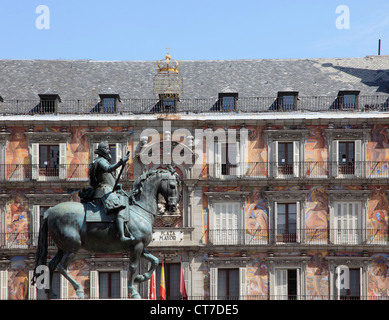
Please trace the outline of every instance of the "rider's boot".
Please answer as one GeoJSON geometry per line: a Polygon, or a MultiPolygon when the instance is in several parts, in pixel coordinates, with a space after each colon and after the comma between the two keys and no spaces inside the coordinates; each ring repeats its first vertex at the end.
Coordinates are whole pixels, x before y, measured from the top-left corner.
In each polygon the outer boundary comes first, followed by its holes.
{"type": "Polygon", "coordinates": [[[119,230],[120,238],[120,239],[122,242],[131,241],[136,240],[128,229],[129,237],[126,237],[124,233],[124,220],[119,215],[117,218],[117,225],[119,230]]]}

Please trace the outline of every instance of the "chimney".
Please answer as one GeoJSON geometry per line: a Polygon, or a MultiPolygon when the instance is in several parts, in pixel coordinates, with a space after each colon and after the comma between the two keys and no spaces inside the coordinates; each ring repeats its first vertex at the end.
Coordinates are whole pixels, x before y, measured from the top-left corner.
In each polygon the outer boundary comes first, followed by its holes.
{"type": "Polygon", "coordinates": [[[379,39],[378,46],[378,55],[382,54],[381,53],[381,39],[379,39]]]}

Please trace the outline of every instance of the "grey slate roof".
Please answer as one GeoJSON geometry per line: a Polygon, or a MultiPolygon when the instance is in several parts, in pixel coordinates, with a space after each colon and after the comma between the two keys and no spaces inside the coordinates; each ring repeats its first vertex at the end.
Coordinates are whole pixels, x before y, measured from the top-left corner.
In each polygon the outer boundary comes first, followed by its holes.
{"type": "MultiPolygon", "coordinates": [[[[238,92],[240,97],[275,97],[278,91],[298,91],[301,96],[337,95],[339,90],[360,90],[362,95],[389,94],[389,56],[370,56],[363,58],[353,58],[257,60],[214,60],[180,61],[180,72],[183,78],[183,98],[216,98],[219,92],[238,92]]],[[[4,100],[21,99],[39,99],[38,95],[43,93],[58,94],[62,100],[81,99],[96,99],[99,94],[112,93],[119,94],[122,99],[141,98],[153,98],[153,77],[157,72],[156,61],[113,61],[69,60],[0,60],[0,95],[4,100]]]]}

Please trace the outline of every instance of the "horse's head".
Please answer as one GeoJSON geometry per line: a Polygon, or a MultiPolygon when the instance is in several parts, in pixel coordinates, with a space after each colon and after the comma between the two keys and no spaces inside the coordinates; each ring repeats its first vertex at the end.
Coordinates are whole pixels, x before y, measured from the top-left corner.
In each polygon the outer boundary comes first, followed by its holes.
{"type": "Polygon", "coordinates": [[[162,175],[159,189],[159,193],[164,197],[167,211],[172,212],[176,212],[178,204],[181,198],[182,187],[181,184],[181,179],[177,173],[171,170],[167,171],[167,170],[162,173],[162,175]]]}

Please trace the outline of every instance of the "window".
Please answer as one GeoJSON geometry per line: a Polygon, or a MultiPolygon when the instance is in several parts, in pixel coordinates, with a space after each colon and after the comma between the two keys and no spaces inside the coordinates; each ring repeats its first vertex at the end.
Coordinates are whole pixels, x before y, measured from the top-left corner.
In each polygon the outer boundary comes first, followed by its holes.
{"type": "MultiPolygon", "coordinates": [[[[166,300],[179,300],[183,297],[180,292],[180,263],[164,263],[165,278],[166,300]]],[[[157,269],[156,276],[157,299],[160,300],[159,290],[161,274],[161,265],[160,263],[157,269]]]]}
{"type": "Polygon", "coordinates": [[[275,300],[297,300],[297,269],[277,269],[275,277],[275,295],[276,293],[275,300]]]}
{"type": "Polygon", "coordinates": [[[297,224],[297,203],[277,203],[277,242],[296,242],[297,224]]]}
{"type": "Polygon", "coordinates": [[[278,99],[277,97],[278,105],[278,109],[281,110],[294,110],[297,108],[298,92],[292,91],[288,92],[288,91],[284,92],[278,92],[278,99]]]}
{"type": "Polygon", "coordinates": [[[214,221],[211,233],[213,244],[238,244],[242,240],[239,237],[241,226],[240,220],[241,220],[241,207],[239,202],[226,202],[224,203],[214,203],[213,208],[213,217],[214,221]]]}
{"type": "Polygon", "coordinates": [[[289,175],[293,174],[293,143],[291,142],[279,142],[278,145],[278,173],[280,174],[289,175]]]}
{"type": "Polygon", "coordinates": [[[361,202],[357,201],[351,202],[335,202],[334,219],[333,241],[337,244],[359,244],[361,239],[361,202]]]}
{"type": "Polygon", "coordinates": [[[218,269],[218,278],[217,282],[218,286],[217,289],[218,295],[218,299],[227,300],[235,300],[239,299],[239,269],[238,268],[234,269],[218,269]]]}
{"type": "Polygon", "coordinates": [[[99,297],[103,299],[116,298],[120,298],[120,272],[99,272],[99,297]]]}
{"type": "Polygon", "coordinates": [[[339,153],[338,151],[339,160],[338,158],[339,164],[339,174],[350,174],[354,175],[355,171],[355,142],[351,141],[343,142],[345,141],[340,141],[339,144],[339,153]]]}
{"type": "Polygon", "coordinates": [[[348,277],[349,275],[348,284],[348,288],[346,287],[338,289],[338,293],[340,301],[341,300],[360,300],[361,293],[360,292],[360,288],[361,284],[360,277],[361,272],[360,268],[355,268],[353,269],[348,269],[348,277]]]}
{"type": "Polygon", "coordinates": [[[230,176],[240,176],[240,156],[239,143],[230,143],[220,142],[216,143],[215,152],[215,176],[219,178],[230,176]]]}
{"type": "Polygon", "coordinates": [[[105,113],[114,113],[116,112],[117,102],[120,101],[120,98],[118,94],[100,94],[100,101],[98,105],[98,112],[105,113]]]}
{"type": "Polygon", "coordinates": [[[338,99],[338,107],[345,110],[350,109],[357,109],[359,105],[358,101],[359,95],[359,91],[339,91],[337,101],[338,99]]]}
{"type": "Polygon", "coordinates": [[[60,102],[61,101],[59,95],[55,94],[39,94],[40,99],[40,103],[34,111],[37,113],[55,113],[57,112],[58,102],[60,102]]]}
{"type": "Polygon", "coordinates": [[[246,299],[247,291],[247,267],[232,268],[224,267],[230,264],[231,261],[222,259],[217,263],[225,266],[219,268],[211,267],[210,270],[210,299],[233,300],[242,299],[246,299]]]}
{"type": "Polygon", "coordinates": [[[178,94],[159,94],[159,101],[154,111],[157,112],[175,112],[176,110],[177,103],[179,99],[179,98],[178,94]]]}
{"type": "Polygon", "coordinates": [[[275,141],[273,146],[274,172],[275,177],[283,178],[286,177],[298,177],[299,175],[300,161],[299,163],[300,145],[300,141],[286,141],[288,142],[280,141],[275,141]]]}
{"type": "Polygon", "coordinates": [[[45,176],[50,177],[59,175],[59,145],[39,145],[39,175],[41,176],[45,176]]]}
{"type": "Polygon", "coordinates": [[[219,106],[220,106],[219,110],[222,111],[226,112],[230,111],[234,111],[236,108],[237,107],[238,93],[219,93],[219,106]]]}
{"type": "MultiPolygon", "coordinates": [[[[52,283],[50,283],[51,288],[54,294],[59,298],[61,297],[61,276],[58,272],[54,272],[52,280],[52,283]]],[[[37,300],[47,300],[47,295],[45,291],[45,289],[37,289],[37,300]]]]}
{"type": "Polygon", "coordinates": [[[361,176],[362,174],[363,163],[362,158],[362,141],[360,140],[349,141],[339,140],[335,140],[332,142],[333,154],[332,153],[333,159],[332,165],[333,167],[333,176],[341,178],[341,177],[354,176],[361,176]]]}

